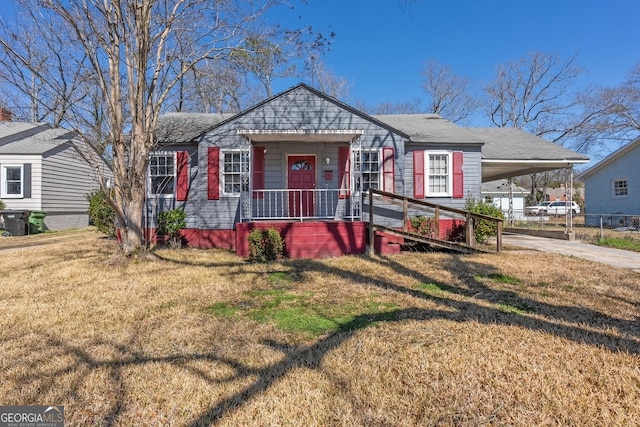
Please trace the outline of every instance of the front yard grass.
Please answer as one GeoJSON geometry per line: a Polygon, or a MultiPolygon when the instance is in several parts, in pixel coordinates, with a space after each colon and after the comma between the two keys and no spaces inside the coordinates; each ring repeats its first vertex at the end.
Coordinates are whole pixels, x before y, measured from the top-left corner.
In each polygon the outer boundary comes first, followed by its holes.
{"type": "Polygon", "coordinates": [[[0,401],[4,405],[64,405],[67,425],[288,426],[329,426],[396,425],[401,426],[553,425],[632,426],[640,417],[640,274],[555,254],[509,251],[499,254],[458,255],[433,252],[371,258],[354,256],[319,260],[288,260],[267,264],[250,264],[225,251],[160,248],[127,264],[114,263],[115,244],[89,229],[35,239],[31,236],[0,239],[1,266],[0,323],[0,401]]]}

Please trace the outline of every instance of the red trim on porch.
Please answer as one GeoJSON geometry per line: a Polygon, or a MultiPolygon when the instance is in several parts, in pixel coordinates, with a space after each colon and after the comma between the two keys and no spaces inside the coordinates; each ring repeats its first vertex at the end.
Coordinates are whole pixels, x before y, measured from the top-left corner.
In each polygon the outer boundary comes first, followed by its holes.
{"type": "MultiPolygon", "coordinates": [[[[262,190],[266,187],[264,186],[265,180],[265,147],[259,147],[255,146],[257,147],[253,147],[253,163],[252,180],[253,190],[262,190]]],[[[253,192],[253,198],[262,199],[264,196],[263,192],[253,192]]]]}
{"type": "Polygon", "coordinates": [[[339,197],[341,199],[346,199],[350,197],[350,193],[349,191],[351,183],[350,182],[350,147],[338,147],[338,170],[339,190],[340,188],[339,197]]]}

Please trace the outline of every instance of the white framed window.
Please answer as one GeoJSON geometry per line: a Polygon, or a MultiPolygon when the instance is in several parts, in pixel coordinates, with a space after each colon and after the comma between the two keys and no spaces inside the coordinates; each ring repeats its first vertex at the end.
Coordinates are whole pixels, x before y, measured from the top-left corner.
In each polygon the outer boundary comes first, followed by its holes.
{"type": "Polygon", "coordinates": [[[426,151],[425,154],[426,159],[425,164],[425,185],[427,197],[450,197],[452,194],[452,157],[451,152],[445,151],[426,151]]]}
{"type": "Polygon", "coordinates": [[[225,195],[239,196],[241,192],[249,191],[249,150],[224,150],[221,155],[222,167],[222,190],[225,195]]]}
{"type": "Polygon", "coordinates": [[[612,196],[615,198],[623,198],[628,196],[628,181],[625,179],[616,179],[612,181],[612,196]]]}
{"type": "Polygon", "coordinates": [[[24,198],[24,165],[2,165],[1,178],[2,186],[0,194],[1,198],[24,198]]]}
{"type": "Polygon", "coordinates": [[[150,155],[149,162],[149,178],[148,193],[150,196],[171,197],[175,194],[176,170],[176,154],[173,152],[155,152],[150,155]]]}
{"type": "Polygon", "coordinates": [[[359,191],[366,192],[371,188],[376,189],[381,189],[380,183],[381,161],[380,151],[376,150],[374,151],[364,150],[356,151],[353,152],[354,158],[353,166],[355,181],[355,189],[357,193],[359,191]]]}

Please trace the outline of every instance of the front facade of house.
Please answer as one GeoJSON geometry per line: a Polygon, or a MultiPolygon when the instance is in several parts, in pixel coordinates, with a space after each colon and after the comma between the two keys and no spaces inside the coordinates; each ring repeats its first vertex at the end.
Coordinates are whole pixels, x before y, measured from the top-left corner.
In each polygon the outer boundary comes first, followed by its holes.
{"type": "Polygon", "coordinates": [[[581,174],[580,179],[584,181],[585,189],[585,221],[588,225],[599,226],[602,219],[604,226],[632,226],[636,227],[640,226],[640,174],[637,169],[640,162],[640,136],[624,146],[581,174]]]}
{"type": "MultiPolygon", "coordinates": [[[[79,154],[71,140],[73,136],[67,130],[54,128],[44,123],[28,123],[5,120],[0,122],[0,198],[6,206],[5,210],[20,211],[43,211],[47,214],[44,219],[45,230],[60,230],[88,226],[89,222],[87,194],[99,187],[96,173],[79,154]]],[[[110,172],[105,162],[103,174],[108,177],[110,172]]]]}
{"type": "Polygon", "coordinates": [[[206,123],[199,123],[201,131],[182,138],[164,139],[162,150],[155,151],[150,159],[146,228],[153,232],[158,211],[181,207],[187,214],[187,227],[183,233],[190,245],[203,248],[214,247],[233,249],[246,256],[246,238],[253,227],[277,227],[284,236],[286,249],[290,257],[322,257],[364,252],[366,247],[366,223],[368,216],[365,196],[369,187],[463,209],[468,195],[477,199],[480,194],[481,141],[463,137],[458,144],[448,134],[457,127],[434,115],[413,116],[412,126],[405,126],[415,137],[397,128],[403,117],[369,116],[305,85],[299,85],[244,112],[221,121],[213,118],[208,130],[206,123]],[[443,137],[421,136],[418,130],[431,128],[443,137]]]}

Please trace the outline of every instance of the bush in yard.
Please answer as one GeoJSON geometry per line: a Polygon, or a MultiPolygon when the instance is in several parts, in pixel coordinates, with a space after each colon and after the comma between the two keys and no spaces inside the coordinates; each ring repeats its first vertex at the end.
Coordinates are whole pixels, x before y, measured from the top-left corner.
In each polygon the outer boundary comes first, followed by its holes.
{"type": "MultiPolygon", "coordinates": [[[[501,209],[497,207],[493,204],[480,201],[471,198],[467,200],[465,209],[473,213],[481,214],[491,216],[497,218],[504,219],[504,214],[501,209]]],[[[497,223],[489,220],[475,220],[474,225],[474,236],[476,241],[480,243],[485,243],[489,236],[496,235],[497,231],[497,223]]]]}
{"type": "Polygon", "coordinates": [[[430,217],[422,216],[424,215],[420,215],[410,219],[411,224],[413,229],[419,234],[426,236],[433,236],[435,229],[434,219],[430,217]]]}
{"type": "Polygon", "coordinates": [[[168,236],[170,246],[174,248],[180,248],[182,245],[182,241],[181,230],[186,227],[186,213],[181,209],[173,209],[171,210],[163,211],[158,214],[158,223],[157,230],[158,234],[164,235],[168,236]]]}
{"type": "Polygon", "coordinates": [[[275,261],[283,257],[284,244],[283,240],[279,233],[276,229],[270,228],[268,229],[256,229],[252,230],[248,237],[249,245],[249,260],[256,262],[262,262],[275,261]]]}
{"type": "Polygon", "coordinates": [[[111,238],[115,237],[116,233],[115,218],[115,212],[112,206],[106,202],[106,193],[102,190],[94,190],[86,196],[89,203],[89,213],[90,223],[95,226],[97,230],[111,238]]]}

